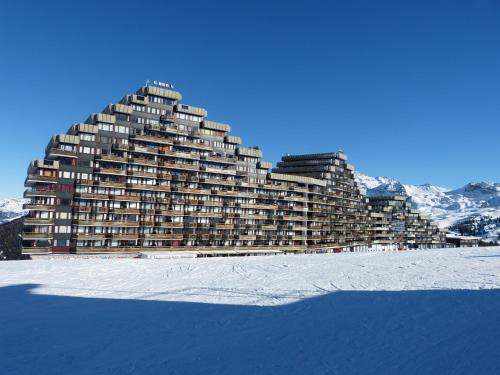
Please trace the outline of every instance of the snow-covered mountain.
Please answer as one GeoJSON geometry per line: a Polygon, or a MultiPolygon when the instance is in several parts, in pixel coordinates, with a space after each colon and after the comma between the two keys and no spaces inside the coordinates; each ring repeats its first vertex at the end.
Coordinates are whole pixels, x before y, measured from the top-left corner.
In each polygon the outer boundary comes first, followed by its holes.
{"type": "Polygon", "coordinates": [[[500,239],[500,217],[493,217],[490,215],[471,215],[470,217],[460,220],[456,223],[449,227],[450,231],[469,234],[476,236],[482,236],[486,240],[491,241],[495,241],[500,239]]]}
{"type": "Polygon", "coordinates": [[[27,200],[22,198],[5,198],[0,200],[0,224],[2,224],[13,220],[26,214],[27,212],[22,208],[23,204],[27,202],[27,200]]]}
{"type": "MultiPolygon", "coordinates": [[[[415,207],[425,214],[430,216],[442,227],[448,227],[455,224],[472,220],[478,223],[486,223],[484,236],[489,238],[496,237],[500,231],[500,227],[494,228],[492,223],[499,223],[495,219],[500,217],[500,183],[484,182],[474,182],[454,190],[443,187],[428,184],[420,185],[403,184],[395,179],[384,177],[373,177],[357,172],[356,177],[359,186],[370,196],[404,194],[408,195],[415,207]]],[[[478,233],[483,229],[479,228],[478,233]]]]}

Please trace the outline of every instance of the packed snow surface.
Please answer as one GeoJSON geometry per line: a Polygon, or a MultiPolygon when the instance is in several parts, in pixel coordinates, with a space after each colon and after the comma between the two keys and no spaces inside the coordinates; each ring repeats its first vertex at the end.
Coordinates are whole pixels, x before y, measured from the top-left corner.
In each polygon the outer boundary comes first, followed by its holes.
{"type": "Polygon", "coordinates": [[[500,247],[491,248],[449,249],[403,252],[309,255],[288,255],[234,258],[172,259],[66,259],[0,262],[0,364],[4,374],[420,374],[499,374],[500,368],[500,247]]]}

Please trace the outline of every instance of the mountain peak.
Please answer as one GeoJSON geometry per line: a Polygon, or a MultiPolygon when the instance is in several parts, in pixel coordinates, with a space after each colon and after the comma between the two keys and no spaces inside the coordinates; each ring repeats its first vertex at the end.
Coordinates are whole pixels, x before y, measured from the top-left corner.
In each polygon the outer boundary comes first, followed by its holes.
{"type": "MultiPolygon", "coordinates": [[[[496,218],[500,217],[500,183],[486,182],[471,182],[460,188],[453,190],[427,183],[420,185],[403,184],[394,179],[385,177],[372,177],[356,172],[356,179],[360,188],[365,190],[368,196],[381,195],[392,195],[404,193],[409,196],[413,205],[424,214],[428,215],[442,227],[447,227],[462,221],[467,221],[471,218],[478,217],[485,217],[496,218]]],[[[486,231],[485,236],[496,233],[486,231]]]]}
{"type": "Polygon", "coordinates": [[[467,195],[474,194],[483,194],[487,195],[496,194],[500,194],[500,183],[486,182],[471,182],[460,188],[449,192],[455,194],[463,194],[467,195]]]}
{"type": "Polygon", "coordinates": [[[20,198],[4,198],[0,200],[0,224],[13,220],[17,218],[26,214],[26,211],[22,209],[23,204],[27,202],[26,199],[20,198]]]}

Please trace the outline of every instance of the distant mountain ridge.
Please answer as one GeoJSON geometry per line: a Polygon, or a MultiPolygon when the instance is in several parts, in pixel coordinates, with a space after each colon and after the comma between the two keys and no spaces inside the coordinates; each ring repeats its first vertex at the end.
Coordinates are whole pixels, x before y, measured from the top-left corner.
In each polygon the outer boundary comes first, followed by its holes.
{"type": "Polygon", "coordinates": [[[368,196],[385,195],[396,195],[401,194],[409,196],[414,206],[423,213],[429,216],[442,227],[465,228],[476,228],[469,234],[480,234],[486,239],[497,239],[500,234],[500,222],[495,219],[500,218],[500,183],[488,182],[471,182],[460,188],[454,190],[429,184],[419,185],[404,184],[394,179],[386,177],[371,177],[356,171],[356,179],[361,189],[365,191],[368,196]],[[456,224],[473,222],[474,225],[466,225],[456,226],[456,224]]]}
{"type": "Polygon", "coordinates": [[[11,221],[24,215],[28,212],[22,209],[23,203],[27,203],[27,200],[23,198],[5,198],[0,200],[0,224],[6,223],[11,221]]]}

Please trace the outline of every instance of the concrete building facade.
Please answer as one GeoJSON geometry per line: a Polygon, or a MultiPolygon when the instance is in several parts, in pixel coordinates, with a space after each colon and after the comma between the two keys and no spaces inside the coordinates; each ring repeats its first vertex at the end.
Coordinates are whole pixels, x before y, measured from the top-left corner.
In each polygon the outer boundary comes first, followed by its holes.
{"type": "MultiPolygon", "coordinates": [[[[79,253],[127,253],[148,250],[168,251],[193,250],[212,253],[236,250],[249,253],[328,251],[333,249],[362,250],[371,248],[373,244],[390,242],[393,237],[385,237],[382,228],[388,218],[374,215],[367,198],[360,193],[354,180],[353,167],[349,165],[343,152],[312,155],[285,156],[276,169],[262,158],[262,151],[256,147],[243,147],[241,138],[231,134],[231,125],[209,120],[206,109],[181,103],[182,95],[169,85],[155,82],[140,88],[135,94],[127,95],[117,103],[108,105],[102,112],[91,114],[85,122],[72,125],[66,133],[54,136],[48,143],[43,159],[32,161],[28,169],[25,196],[30,200],[25,207],[29,212],[25,219],[22,237],[24,254],[79,253]]],[[[435,243],[426,239],[421,245],[435,243]]]]}

